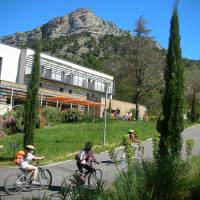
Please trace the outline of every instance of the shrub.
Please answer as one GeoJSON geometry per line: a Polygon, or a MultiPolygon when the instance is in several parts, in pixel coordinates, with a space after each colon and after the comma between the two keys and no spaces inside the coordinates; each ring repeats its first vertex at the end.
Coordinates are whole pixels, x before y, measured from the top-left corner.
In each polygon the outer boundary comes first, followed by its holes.
{"type": "Polygon", "coordinates": [[[155,121],[159,118],[158,117],[157,115],[149,115],[149,121],[155,121]]]}
{"type": "Polygon", "coordinates": [[[121,174],[115,181],[113,185],[112,190],[109,195],[111,197],[107,199],[117,200],[121,199],[130,200],[134,199],[135,200],[166,200],[183,199],[187,196],[189,191],[188,188],[185,188],[185,185],[187,177],[185,174],[187,174],[189,169],[187,163],[179,159],[175,159],[169,157],[169,158],[162,160],[159,164],[155,161],[151,160],[147,160],[140,162],[133,162],[127,170],[127,171],[121,174]]]}
{"type": "Polygon", "coordinates": [[[153,146],[152,144],[153,150],[153,155],[154,159],[158,159],[159,155],[159,149],[160,135],[158,134],[154,134],[153,137],[152,142],[153,146]]]}
{"type": "Polygon", "coordinates": [[[133,156],[133,150],[131,145],[130,140],[127,134],[123,136],[122,141],[123,146],[124,144],[125,149],[124,149],[126,154],[126,158],[128,165],[128,167],[131,163],[133,156]]]}
{"type": "Polygon", "coordinates": [[[190,156],[191,156],[194,144],[194,140],[192,139],[187,139],[186,142],[186,153],[188,159],[190,156]]]}
{"type": "Polygon", "coordinates": [[[17,130],[16,123],[16,121],[14,117],[14,112],[16,112],[12,110],[3,115],[3,127],[5,134],[8,134],[9,135],[17,132],[18,128],[17,130]]]}
{"type": "Polygon", "coordinates": [[[58,108],[49,106],[48,107],[42,108],[41,113],[41,114],[45,119],[47,125],[54,124],[58,123],[62,121],[61,114],[60,110],[58,108]]]}
{"type": "Polygon", "coordinates": [[[23,132],[24,130],[24,117],[23,119],[24,113],[24,106],[20,106],[16,107],[13,113],[13,115],[15,119],[15,123],[16,127],[19,132],[23,132]]]}
{"type": "Polygon", "coordinates": [[[3,118],[0,116],[0,137],[3,136],[5,136],[5,131],[3,126],[4,122],[3,118]]]}
{"type": "Polygon", "coordinates": [[[62,113],[62,122],[65,123],[72,123],[77,122],[81,120],[82,120],[80,111],[76,110],[72,110],[74,109],[70,110],[64,111],[62,113]]]}
{"type": "Polygon", "coordinates": [[[189,185],[191,185],[190,191],[191,189],[191,196],[190,200],[195,200],[199,199],[200,195],[200,156],[194,156],[192,159],[193,169],[194,167],[193,172],[194,172],[193,179],[193,183],[189,185]]]}

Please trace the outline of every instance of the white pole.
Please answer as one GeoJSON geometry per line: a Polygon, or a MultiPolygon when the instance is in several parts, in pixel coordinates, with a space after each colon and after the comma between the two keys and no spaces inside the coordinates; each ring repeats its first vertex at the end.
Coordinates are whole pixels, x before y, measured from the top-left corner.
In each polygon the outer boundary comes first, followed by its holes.
{"type": "Polygon", "coordinates": [[[106,89],[105,98],[105,103],[104,118],[104,131],[103,140],[103,144],[105,147],[106,139],[106,135],[107,121],[107,97],[108,93],[107,88],[107,84],[105,84],[105,91],[106,89]]]}
{"type": "Polygon", "coordinates": [[[56,108],[58,108],[58,99],[56,102],[56,108]]]}

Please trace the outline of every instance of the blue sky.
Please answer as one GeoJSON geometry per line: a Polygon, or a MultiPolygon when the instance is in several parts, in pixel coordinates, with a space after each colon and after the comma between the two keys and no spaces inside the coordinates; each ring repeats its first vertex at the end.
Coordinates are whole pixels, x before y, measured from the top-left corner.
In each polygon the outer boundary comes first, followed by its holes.
{"type": "MultiPolygon", "coordinates": [[[[89,8],[95,12],[97,16],[115,23],[119,27],[131,31],[134,29],[134,25],[139,16],[143,15],[148,22],[147,27],[152,30],[151,34],[165,49],[168,46],[169,30],[171,14],[172,10],[173,0],[1,0],[0,23],[0,36],[11,34],[16,32],[32,30],[34,28],[47,22],[55,17],[64,15],[80,7],[89,8]]],[[[181,39],[182,55],[187,58],[200,60],[200,0],[180,0],[179,11],[179,15],[181,39]]]]}

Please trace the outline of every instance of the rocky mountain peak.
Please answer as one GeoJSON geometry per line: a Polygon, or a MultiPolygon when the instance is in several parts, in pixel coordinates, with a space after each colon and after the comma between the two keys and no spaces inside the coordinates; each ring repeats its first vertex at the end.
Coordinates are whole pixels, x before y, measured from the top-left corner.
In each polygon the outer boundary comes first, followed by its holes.
{"type": "Polygon", "coordinates": [[[67,15],[61,16],[62,17],[57,17],[31,31],[23,32],[19,32],[12,35],[6,36],[1,38],[1,41],[8,44],[21,45],[23,45],[29,42],[33,41],[37,39],[53,39],[58,38],[62,36],[67,36],[77,34],[79,34],[83,32],[89,32],[97,36],[103,36],[101,35],[111,34],[116,36],[120,36],[126,34],[127,32],[118,28],[114,23],[105,21],[95,15],[95,13],[89,9],[81,8],[80,8],[76,10],[67,15]]]}

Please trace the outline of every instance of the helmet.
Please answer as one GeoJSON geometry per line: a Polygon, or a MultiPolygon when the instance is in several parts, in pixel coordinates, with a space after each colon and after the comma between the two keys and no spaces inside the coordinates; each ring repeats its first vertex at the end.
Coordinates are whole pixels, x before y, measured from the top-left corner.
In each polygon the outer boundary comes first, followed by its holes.
{"type": "Polygon", "coordinates": [[[136,131],[132,129],[131,130],[130,128],[128,133],[134,133],[136,131]]]}
{"type": "Polygon", "coordinates": [[[35,147],[32,145],[27,145],[26,148],[28,150],[35,150],[35,147]]]}
{"type": "Polygon", "coordinates": [[[92,146],[92,142],[89,142],[89,141],[85,143],[85,145],[84,149],[91,149],[93,145],[92,146]]]}

